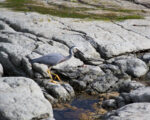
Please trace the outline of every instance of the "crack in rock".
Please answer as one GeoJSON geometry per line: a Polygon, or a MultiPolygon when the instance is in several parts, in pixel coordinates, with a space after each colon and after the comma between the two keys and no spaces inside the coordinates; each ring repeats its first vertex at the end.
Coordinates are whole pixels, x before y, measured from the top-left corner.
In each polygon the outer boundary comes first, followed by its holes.
{"type": "Polygon", "coordinates": [[[130,32],[132,32],[139,35],[148,39],[150,39],[150,37],[143,35],[142,34],[132,30],[124,27],[124,26],[116,22],[113,22],[114,24],[121,27],[121,28],[130,32]]]}

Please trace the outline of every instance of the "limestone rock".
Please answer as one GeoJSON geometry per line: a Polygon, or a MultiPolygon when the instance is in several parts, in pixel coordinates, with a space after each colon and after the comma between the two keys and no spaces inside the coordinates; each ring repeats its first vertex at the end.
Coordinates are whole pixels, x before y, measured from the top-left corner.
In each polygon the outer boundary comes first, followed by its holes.
{"type": "Polygon", "coordinates": [[[119,88],[119,92],[125,92],[129,93],[131,90],[135,90],[142,87],[145,87],[145,85],[139,82],[133,80],[131,81],[125,81],[121,84],[119,88]]]}
{"type": "Polygon", "coordinates": [[[145,53],[142,58],[147,64],[150,68],[150,53],[145,53]]]}
{"type": "Polygon", "coordinates": [[[50,118],[48,119],[53,120],[53,113],[51,105],[44,97],[42,92],[39,86],[32,80],[27,78],[21,77],[2,77],[4,78],[0,78],[0,90],[1,88],[0,95],[0,109],[1,119],[6,120],[28,120],[40,118],[42,119],[50,118]]]}
{"type": "Polygon", "coordinates": [[[1,64],[0,65],[0,77],[4,76],[3,75],[3,68],[1,64]]]}
{"type": "Polygon", "coordinates": [[[116,110],[108,113],[104,116],[102,120],[148,120],[150,117],[150,103],[134,103],[124,106],[123,107],[116,110]]]}
{"type": "Polygon", "coordinates": [[[102,93],[112,91],[119,91],[119,89],[120,85],[124,83],[124,82],[130,80],[128,81],[132,80],[130,78],[126,78],[126,76],[124,79],[123,75],[121,78],[116,77],[114,74],[110,73],[106,73],[105,75],[98,77],[95,79],[94,79],[92,83],[91,82],[87,88],[87,91],[91,93],[93,92],[98,93],[102,93]]]}
{"type": "Polygon", "coordinates": [[[138,103],[145,102],[150,102],[150,97],[149,90],[150,92],[150,87],[145,87],[143,86],[142,88],[142,86],[128,93],[124,92],[121,93],[120,96],[115,99],[117,106],[117,107],[121,107],[127,104],[133,103],[136,102],[140,102],[138,103]]]}
{"type": "Polygon", "coordinates": [[[65,102],[71,100],[75,95],[74,89],[72,88],[72,86],[69,85],[68,83],[59,83],[58,81],[57,83],[52,83],[52,82],[51,83],[49,79],[37,79],[36,82],[38,82],[39,85],[42,86],[45,89],[46,94],[49,94],[50,96],[47,96],[47,97],[50,97],[50,100],[54,102],[61,101],[62,102],[62,101],[65,102]],[[52,96],[51,98],[50,96],[52,96]],[[53,98],[52,97],[53,97],[53,98]]]}
{"type": "Polygon", "coordinates": [[[141,60],[137,58],[133,57],[117,57],[119,58],[115,58],[115,61],[114,59],[113,64],[118,65],[121,70],[121,71],[125,72],[130,75],[134,77],[140,77],[146,74],[148,70],[148,66],[141,60]]]}
{"type": "Polygon", "coordinates": [[[140,88],[130,92],[129,95],[131,98],[133,102],[150,102],[150,87],[143,87],[145,88],[140,88]]]}

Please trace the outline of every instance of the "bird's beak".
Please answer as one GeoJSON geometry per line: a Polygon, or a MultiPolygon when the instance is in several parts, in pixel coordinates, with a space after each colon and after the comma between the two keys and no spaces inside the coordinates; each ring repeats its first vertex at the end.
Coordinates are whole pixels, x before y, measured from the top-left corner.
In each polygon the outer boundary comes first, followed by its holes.
{"type": "Polygon", "coordinates": [[[73,50],[75,53],[79,51],[80,50],[76,48],[73,50]]]}
{"type": "Polygon", "coordinates": [[[77,52],[82,55],[84,56],[84,53],[82,52],[77,48],[76,47],[76,52],[77,52]]]}

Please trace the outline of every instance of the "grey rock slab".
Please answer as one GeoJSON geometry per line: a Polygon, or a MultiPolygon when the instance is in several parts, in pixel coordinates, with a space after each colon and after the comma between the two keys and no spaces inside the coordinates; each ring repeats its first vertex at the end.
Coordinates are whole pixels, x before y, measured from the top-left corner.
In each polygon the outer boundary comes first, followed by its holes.
{"type": "MultiPolygon", "coordinates": [[[[146,27],[146,31],[144,28],[143,31],[143,35],[135,31],[138,31],[138,27],[134,27],[134,31],[123,28],[121,24],[125,23],[123,22],[116,22],[116,23],[100,21],[81,21],[77,18],[77,23],[75,19],[61,18],[54,17],[47,15],[41,15],[37,13],[27,13],[15,12],[5,11],[1,10],[0,13],[1,14],[0,19],[11,25],[16,31],[29,33],[41,37],[43,37],[57,41],[69,46],[74,45],[75,45],[81,48],[78,49],[85,54],[84,57],[87,58],[100,58],[99,52],[103,57],[111,57],[125,53],[129,52],[133,52],[145,50],[149,49],[150,40],[147,36],[149,35],[149,27],[146,27]],[[87,35],[88,36],[93,39],[87,39],[87,35]]],[[[128,20],[126,23],[132,27],[130,23],[139,24],[138,20],[128,20]]],[[[149,24],[149,20],[147,19],[143,19],[143,24],[149,24]]]]}
{"type": "MultiPolygon", "coordinates": [[[[139,46],[139,48],[142,46],[145,45],[146,47],[146,44],[144,42],[146,39],[143,39],[141,38],[142,36],[146,38],[150,39],[150,34],[149,36],[150,28],[150,17],[146,17],[145,19],[135,20],[128,20],[116,23],[118,24],[118,25],[124,29],[133,33],[138,34],[141,36],[137,42],[141,43],[141,46],[139,46]],[[141,40],[142,42],[140,42],[141,40]]],[[[144,0],[140,0],[142,1],[144,0]]],[[[148,45],[147,46],[148,48],[148,45]]]]}
{"type": "Polygon", "coordinates": [[[108,91],[106,90],[110,90],[108,89],[115,84],[118,80],[115,76],[111,75],[106,76],[108,75],[103,76],[105,77],[100,77],[96,82],[92,84],[92,88],[101,93],[102,91],[102,93],[108,91]]]}
{"type": "Polygon", "coordinates": [[[31,50],[35,49],[36,46],[35,41],[36,40],[35,36],[31,36],[31,34],[27,34],[12,32],[1,32],[0,35],[0,42],[9,43],[16,45],[19,45],[26,49],[31,50]]]}
{"type": "Polygon", "coordinates": [[[8,43],[1,43],[0,46],[0,51],[2,51],[8,54],[11,58],[12,63],[17,66],[20,66],[22,57],[27,55],[31,53],[31,51],[27,49],[26,49],[19,45],[15,45],[8,43]]]}
{"type": "Polygon", "coordinates": [[[80,33],[75,33],[77,32],[72,31],[72,33],[69,33],[61,35],[62,36],[57,36],[54,38],[52,39],[57,39],[64,42],[69,46],[70,46],[74,45],[78,47],[79,50],[83,53],[84,53],[83,57],[86,58],[90,58],[88,59],[92,58],[99,59],[100,57],[100,56],[92,46],[82,35],[82,33],[80,36],[80,33]]]}
{"type": "Polygon", "coordinates": [[[127,91],[127,90],[119,94],[121,95],[115,99],[116,103],[118,107],[121,107],[127,104],[133,103],[137,103],[138,101],[138,103],[145,102],[150,102],[150,97],[149,90],[150,92],[150,87],[147,87],[141,86],[137,88],[132,90],[133,91],[127,91]],[[128,92],[130,93],[127,93],[128,92]]]}
{"type": "Polygon", "coordinates": [[[38,79],[35,81],[39,82],[37,83],[44,88],[46,93],[53,97],[53,98],[54,99],[50,98],[53,102],[62,101],[60,102],[64,101],[62,102],[70,101],[75,95],[75,94],[74,90],[70,84],[66,83],[58,83],[60,82],[54,83],[50,82],[50,79],[38,79]]]}
{"type": "Polygon", "coordinates": [[[150,102],[150,87],[143,87],[145,88],[141,88],[131,91],[129,94],[129,95],[133,102],[150,102]]]}
{"type": "Polygon", "coordinates": [[[145,85],[139,82],[133,80],[131,81],[125,81],[121,84],[119,88],[119,92],[128,92],[128,94],[131,90],[135,90],[142,87],[145,87],[145,85]]]}
{"type": "Polygon", "coordinates": [[[0,77],[2,77],[4,72],[3,69],[3,67],[0,63],[0,77]]]}
{"type": "Polygon", "coordinates": [[[111,64],[107,63],[108,64],[102,64],[101,63],[100,68],[106,72],[107,70],[111,70],[111,72],[113,72],[115,74],[120,74],[121,72],[120,68],[116,65],[111,64]]]}
{"type": "Polygon", "coordinates": [[[140,77],[146,74],[149,68],[148,67],[145,62],[135,57],[130,57],[127,56],[123,57],[119,57],[114,59],[113,64],[118,65],[122,72],[125,72],[130,75],[136,77],[140,77]]]}
{"type": "Polygon", "coordinates": [[[99,77],[94,80],[89,86],[88,90],[89,92],[94,91],[94,92],[103,93],[113,89],[113,88],[118,85],[116,83],[119,81],[117,77],[116,77],[112,74],[106,74],[104,75],[99,77]]]}
{"type": "Polygon", "coordinates": [[[51,120],[53,120],[53,113],[51,105],[44,97],[44,96],[40,88],[32,79],[21,77],[2,77],[4,78],[0,78],[0,109],[1,119],[6,120],[29,120],[39,118],[46,117],[42,119],[44,119],[48,118],[51,120]]]}
{"type": "Polygon", "coordinates": [[[10,75],[17,75],[26,76],[26,72],[24,70],[23,72],[23,67],[22,63],[23,57],[24,57],[29,54],[31,53],[31,51],[22,47],[18,45],[14,45],[10,43],[3,43],[3,41],[0,45],[0,61],[2,64],[6,73],[10,75]]]}
{"type": "Polygon", "coordinates": [[[15,32],[9,25],[4,22],[0,20],[0,31],[3,32],[7,31],[8,32],[15,32]]]}
{"type": "Polygon", "coordinates": [[[45,85],[45,88],[49,94],[50,94],[55,98],[56,98],[60,101],[67,101],[71,100],[74,96],[75,95],[74,92],[73,88],[68,84],[63,84],[65,85],[58,84],[48,83],[46,87],[45,85]]]}
{"type": "Polygon", "coordinates": [[[96,76],[100,75],[98,76],[104,75],[104,73],[100,67],[98,66],[86,65],[82,64],[84,65],[74,67],[70,67],[68,66],[63,69],[59,70],[58,68],[58,72],[59,72],[64,75],[69,77],[70,78],[76,79],[80,76],[83,77],[81,80],[85,81],[82,79],[87,75],[93,77],[94,80],[94,74],[96,76]]]}
{"type": "Polygon", "coordinates": [[[16,66],[14,65],[13,65],[9,58],[9,55],[4,52],[0,52],[0,61],[3,66],[5,73],[9,75],[16,75],[25,76],[25,74],[22,70],[22,69],[14,67],[16,66]]]}
{"type": "Polygon", "coordinates": [[[116,103],[115,99],[108,99],[110,100],[106,100],[102,102],[102,107],[105,108],[116,108],[116,103]]]}
{"type": "Polygon", "coordinates": [[[102,120],[149,120],[150,116],[150,103],[134,103],[127,105],[120,108],[114,111],[108,113],[104,116],[102,120]]]}
{"type": "Polygon", "coordinates": [[[0,2],[5,2],[5,0],[0,0],[0,2]]]}
{"type": "MultiPolygon", "coordinates": [[[[71,27],[74,31],[80,31],[93,38],[93,42],[94,42],[98,45],[99,49],[99,51],[103,57],[112,57],[124,53],[136,51],[145,50],[150,48],[149,43],[150,45],[149,38],[146,37],[140,34],[127,29],[124,29],[120,24],[124,22],[117,23],[119,22],[113,23],[111,22],[95,21],[90,22],[84,21],[79,22],[81,21],[74,23],[76,22],[71,23],[64,20],[65,24],[66,24],[71,27]],[[127,46],[129,47],[126,47],[127,46]]],[[[146,30],[145,32],[143,28],[143,32],[148,34],[149,28],[147,28],[147,32],[146,30]]],[[[144,22],[149,24],[149,21],[144,19],[144,22]]],[[[138,20],[136,20],[133,22],[138,24],[139,23],[138,20]]],[[[127,24],[130,23],[130,20],[128,20],[127,24]]],[[[137,29],[137,28],[133,28],[136,29],[135,32],[137,29]]],[[[132,19],[131,22],[133,21],[132,19]]]]}

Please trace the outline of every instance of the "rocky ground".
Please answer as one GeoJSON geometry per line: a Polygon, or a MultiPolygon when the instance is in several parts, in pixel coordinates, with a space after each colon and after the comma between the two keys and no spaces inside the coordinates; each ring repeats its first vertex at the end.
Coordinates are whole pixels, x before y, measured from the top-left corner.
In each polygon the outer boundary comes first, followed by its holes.
{"type": "Polygon", "coordinates": [[[45,15],[38,13],[39,11],[32,6],[28,7],[27,11],[23,8],[16,9],[13,5],[6,5],[5,0],[0,0],[0,78],[0,118],[4,120],[50,120],[54,119],[51,104],[62,103],[66,103],[75,97],[76,93],[81,92],[91,95],[96,96],[100,98],[100,102],[95,106],[99,112],[95,113],[91,119],[118,120],[131,120],[136,119],[145,120],[149,119],[150,86],[150,73],[149,69],[150,65],[150,4],[149,0],[113,0],[109,1],[85,0],[64,0],[59,0],[37,1],[41,3],[43,10],[43,5],[49,8],[54,8],[59,11],[58,6],[69,10],[68,6],[71,7],[81,9],[78,11],[72,11],[73,15],[79,15],[73,18],[67,12],[68,16],[61,16],[58,14],[52,14],[52,12],[45,15]],[[74,45],[78,47],[79,51],[75,52],[73,57],[71,59],[52,68],[52,72],[57,73],[64,82],[56,84],[49,82],[49,77],[46,71],[49,68],[45,65],[36,63],[32,64],[30,62],[30,58],[36,58],[45,54],[58,52],[68,56],[68,49],[74,45]],[[118,21],[120,16],[128,19],[128,15],[133,16],[138,15],[144,19],[135,19],[118,21]],[[104,19],[101,15],[105,13],[110,16],[110,14],[117,16],[115,19],[106,19],[109,16],[104,16],[106,21],[102,21],[99,19],[104,19]],[[113,92],[114,91],[117,93],[108,98],[105,94],[113,92]],[[84,19],[83,14],[86,14],[86,18],[84,19]],[[88,15],[92,15],[93,19],[88,15]],[[93,16],[98,16],[97,19],[93,16]]]}

